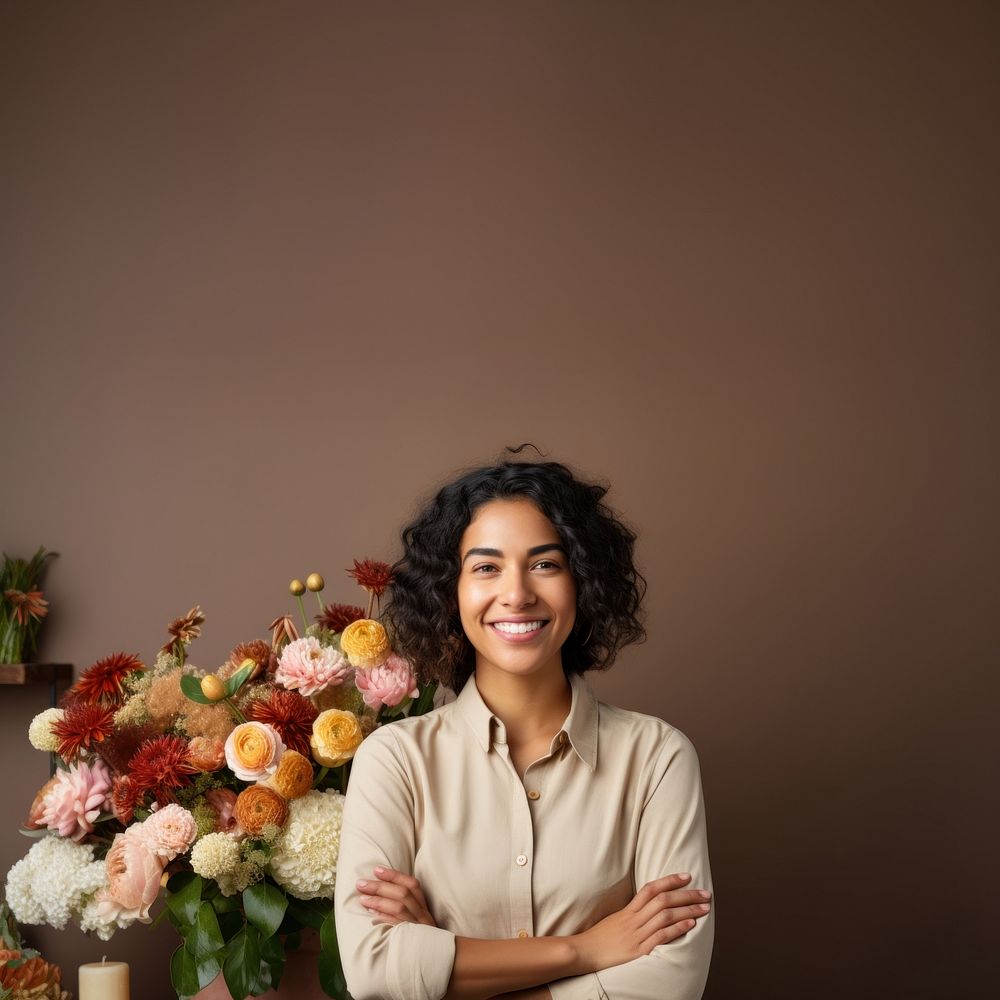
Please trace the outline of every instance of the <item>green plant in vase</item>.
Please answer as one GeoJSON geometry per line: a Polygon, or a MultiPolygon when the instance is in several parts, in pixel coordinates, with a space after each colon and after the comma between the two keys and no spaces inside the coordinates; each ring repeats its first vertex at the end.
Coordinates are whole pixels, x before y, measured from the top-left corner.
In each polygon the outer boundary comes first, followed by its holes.
{"type": "Polygon", "coordinates": [[[4,555],[3,567],[0,576],[0,663],[20,663],[29,661],[34,654],[37,646],[37,635],[42,619],[48,614],[48,602],[42,597],[41,582],[49,560],[55,553],[47,552],[40,546],[33,558],[29,561],[4,555]]]}

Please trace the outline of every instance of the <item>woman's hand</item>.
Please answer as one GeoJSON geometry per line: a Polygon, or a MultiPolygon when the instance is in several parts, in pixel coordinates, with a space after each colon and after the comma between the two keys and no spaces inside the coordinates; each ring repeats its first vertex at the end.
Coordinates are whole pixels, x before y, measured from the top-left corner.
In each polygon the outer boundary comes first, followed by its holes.
{"type": "Polygon", "coordinates": [[[393,925],[405,922],[413,922],[437,927],[436,922],[428,909],[420,883],[414,876],[389,868],[377,867],[373,870],[377,880],[360,880],[356,883],[361,903],[376,918],[375,922],[393,925]]]}
{"type": "Polygon", "coordinates": [[[576,937],[578,946],[588,966],[595,971],[619,965],[650,953],[654,947],[681,937],[694,927],[697,920],[709,912],[710,893],[703,890],[688,890],[681,887],[690,881],[691,875],[675,874],[647,883],[624,908],[610,915],[576,937]]]}

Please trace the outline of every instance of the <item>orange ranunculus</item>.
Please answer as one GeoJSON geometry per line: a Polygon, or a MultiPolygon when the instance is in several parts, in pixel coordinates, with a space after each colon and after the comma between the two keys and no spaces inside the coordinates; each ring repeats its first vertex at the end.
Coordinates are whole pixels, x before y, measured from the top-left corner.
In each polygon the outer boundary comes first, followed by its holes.
{"type": "Polygon", "coordinates": [[[286,750],[282,755],[276,772],[266,783],[275,790],[286,800],[296,799],[306,794],[311,789],[313,778],[313,766],[308,758],[294,750],[286,750]]]}
{"type": "Polygon", "coordinates": [[[364,736],[357,717],[352,712],[335,709],[328,709],[320,714],[313,724],[313,733],[310,742],[314,759],[321,764],[328,767],[339,766],[352,758],[363,740],[364,736]]]}
{"type": "Polygon", "coordinates": [[[341,635],[341,649],[353,666],[363,668],[370,668],[383,663],[392,651],[385,629],[379,622],[369,619],[362,619],[352,623],[346,627],[341,635]]]}
{"type": "Polygon", "coordinates": [[[288,807],[286,801],[272,788],[258,784],[245,789],[237,798],[234,810],[234,816],[242,828],[252,836],[259,836],[267,825],[282,827],[288,818],[288,807]]]}

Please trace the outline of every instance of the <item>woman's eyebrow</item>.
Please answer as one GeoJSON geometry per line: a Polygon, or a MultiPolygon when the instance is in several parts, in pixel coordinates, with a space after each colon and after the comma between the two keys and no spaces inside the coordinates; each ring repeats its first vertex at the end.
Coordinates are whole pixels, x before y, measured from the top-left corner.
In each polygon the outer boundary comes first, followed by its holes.
{"type": "MultiPolygon", "coordinates": [[[[529,557],[548,551],[557,550],[568,556],[565,547],[559,543],[548,543],[530,548],[526,554],[529,557]]],[[[491,548],[472,548],[465,555],[462,560],[463,564],[471,555],[480,555],[492,557],[503,558],[503,553],[499,549],[491,548]]]]}

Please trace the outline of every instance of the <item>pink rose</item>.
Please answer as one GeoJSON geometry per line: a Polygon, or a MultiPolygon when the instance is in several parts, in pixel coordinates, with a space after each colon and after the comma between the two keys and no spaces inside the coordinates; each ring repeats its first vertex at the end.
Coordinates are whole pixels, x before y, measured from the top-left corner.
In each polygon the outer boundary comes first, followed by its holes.
{"type": "Polygon", "coordinates": [[[232,790],[227,788],[214,788],[205,793],[204,797],[208,804],[216,813],[217,818],[214,832],[222,832],[236,835],[240,835],[244,832],[233,814],[238,794],[232,790]]]}
{"type": "Polygon", "coordinates": [[[147,846],[165,862],[171,861],[179,854],[187,850],[195,840],[197,833],[197,827],[193,816],[188,810],[175,803],[170,803],[153,812],[144,823],[140,824],[147,846]]]}
{"type": "Polygon", "coordinates": [[[150,922],[149,909],[159,894],[164,864],[146,843],[139,824],[116,836],[105,860],[109,884],[107,889],[100,889],[95,897],[99,904],[100,917],[104,921],[127,919],[150,922]]]}
{"type": "Polygon", "coordinates": [[[111,775],[105,763],[98,758],[91,764],[80,762],[72,765],[68,771],[59,771],[43,800],[38,823],[78,842],[94,829],[94,824],[101,812],[110,809],[111,775]]]}
{"type": "Polygon", "coordinates": [[[221,769],[225,764],[224,744],[222,740],[213,737],[197,736],[190,740],[188,748],[191,764],[200,771],[212,772],[221,769]]]}
{"type": "Polygon", "coordinates": [[[381,665],[365,669],[358,669],[355,674],[355,683],[367,706],[376,710],[383,705],[395,707],[406,697],[414,698],[419,694],[411,664],[402,657],[394,653],[381,665]]]}

